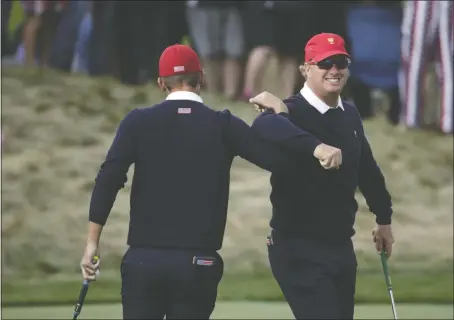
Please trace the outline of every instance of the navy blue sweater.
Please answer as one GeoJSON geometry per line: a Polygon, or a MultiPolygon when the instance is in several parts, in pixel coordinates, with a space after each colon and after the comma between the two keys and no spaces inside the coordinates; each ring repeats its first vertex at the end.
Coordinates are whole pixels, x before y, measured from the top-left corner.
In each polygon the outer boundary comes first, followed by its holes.
{"type": "Polygon", "coordinates": [[[279,172],[283,176],[296,170],[298,158],[304,159],[311,156],[319,141],[296,127],[286,117],[271,114],[261,118],[268,123],[272,123],[274,132],[280,137],[276,140],[281,146],[277,146],[261,138],[243,121],[227,111],[215,111],[201,103],[188,100],[167,100],[152,107],[132,110],[121,122],[111,146],[97,176],[90,204],[89,221],[104,225],[114,203],[118,190],[124,186],[129,167],[134,163],[134,173],[130,198],[130,221],[128,239],[128,245],[136,247],[161,247],[221,249],[226,221],[229,191],[230,169],[234,157],[239,156],[268,171],[279,172]],[[288,150],[298,150],[298,156],[289,156],[282,146],[288,150]]]}
{"type": "MultiPolygon", "coordinates": [[[[391,198],[386,188],[384,178],[374,158],[363,128],[362,121],[356,108],[343,100],[344,111],[339,108],[331,110],[324,114],[321,113],[304,99],[300,93],[283,101],[289,107],[289,118],[293,123],[306,132],[315,136],[324,143],[342,149],[343,162],[339,170],[327,170],[322,168],[318,160],[309,156],[303,161],[293,175],[283,175],[277,172],[271,174],[272,191],[270,197],[273,207],[273,213],[270,225],[273,229],[294,235],[313,239],[334,241],[351,239],[355,232],[354,227],[355,217],[358,207],[355,195],[358,186],[365,198],[370,209],[376,216],[377,224],[391,224],[392,207],[391,198]]],[[[273,123],[267,120],[267,114],[261,114],[251,127],[263,137],[276,142],[280,139],[279,135],[271,130],[273,123]]]]}

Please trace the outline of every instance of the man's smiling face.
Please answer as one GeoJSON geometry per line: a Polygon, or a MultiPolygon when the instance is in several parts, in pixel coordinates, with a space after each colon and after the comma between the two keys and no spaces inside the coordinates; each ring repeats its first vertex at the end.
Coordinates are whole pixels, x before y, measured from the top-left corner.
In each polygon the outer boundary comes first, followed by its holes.
{"type": "Polygon", "coordinates": [[[349,72],[348,68],[350,61],[345,55],[335,55],[327,58],[317,63],[308,63],[306,66],[306,75],[308,83],[317,91],[321,93],[340,93],[348,80],[349,72]]]}

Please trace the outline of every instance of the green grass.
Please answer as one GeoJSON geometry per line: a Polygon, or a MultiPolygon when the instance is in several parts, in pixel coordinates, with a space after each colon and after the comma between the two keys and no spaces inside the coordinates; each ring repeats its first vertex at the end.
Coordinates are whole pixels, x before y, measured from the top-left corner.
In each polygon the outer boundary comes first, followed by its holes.
{"type": "MultiPolygon", "coordinates": [[[[44,281],[37,281],[29,282],[17,280],[2,282],[2,306],[27,305],[44,305],[69,304],[74,303],[77,298],[81,284],[80,280],[49,279],[44,281]]],[[[391,273],[394,294],[397,301],[410,303],[453,303],[453,276],[451,272],[443,273],[428,273],[424,274],[416,273],[391,273]]],[[[281,291],[268,270],[255,274],[225,274],[219,288],[219,300],[226,301],[284,301],[281,291]]],[[[383,274],[379,273],[371,273],[369,274],[359,274],[357,278],[356,301],[360,303],[387,303],[389,300],[383,274]]],[[[112,303],[119,302],[120,296],[120,286],[119,277],[105,276],[92,284],[86,303],[112,303]]]]}
{"type": "MultiPolygon", "coordinates": [[[[292,319],[292,313],[286,303],[272,302],[218,302],[212,317],[214,319],[292,319]]],[[[47,307],[20,307],[2,308],[2,319],[62,319],[69,318],[72,314],[72,306],[51,306],[47,307]]],[[[399,319],[453,319],[453,305],[403,304],[398,304],[397,308],[399,319]]],[[[84,306],[79,319],[121,319],[122,315],[121,305],[117,304],[111,305],[92,305],[84,306]]],[[[355,319],[393,319],[390,305],[386,304],[380,305],[357,305],[355,309],[355,319]]]]}

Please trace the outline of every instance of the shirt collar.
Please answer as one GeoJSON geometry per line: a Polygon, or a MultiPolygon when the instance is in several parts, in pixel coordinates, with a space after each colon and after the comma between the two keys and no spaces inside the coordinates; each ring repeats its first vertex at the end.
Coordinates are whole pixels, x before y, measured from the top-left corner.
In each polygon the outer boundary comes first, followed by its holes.
{"type": "Polygon", "coordinates": [[[197,94],[192,92],[186,91],[174,91],[167,96],[166,100],[187,100],[203,103],[203,101],[201,97],[197,94]]]}
{"type": "MultiPolygon", "coordinates": [[[[308,101],[310,105],[317,109],[321,114],[325,114],[328,110],[333,109],[329,106],[318,97],[316,95],[307,85],[307,83],[306,82],[300,92],[303,97],[308,101]]],[[[338,106],[335,108],[340,107],[344,112],[344,108],[340,96],[338,100],[338,106]]]]}

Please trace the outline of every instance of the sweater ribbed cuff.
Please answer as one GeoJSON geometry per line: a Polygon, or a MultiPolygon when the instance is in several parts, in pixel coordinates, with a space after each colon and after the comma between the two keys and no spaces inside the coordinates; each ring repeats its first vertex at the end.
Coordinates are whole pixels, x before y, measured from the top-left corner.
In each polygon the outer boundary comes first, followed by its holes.
{"type": "Polygon", "coordinates": [[[391,214],[387,214],[383,215],[377,215],[376,219],[376,223],[379,225],[387,225],[391,224],[392,220],[391,218],[391,214]]]}

